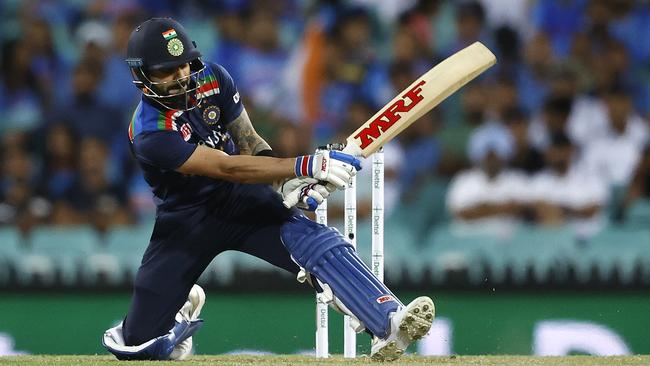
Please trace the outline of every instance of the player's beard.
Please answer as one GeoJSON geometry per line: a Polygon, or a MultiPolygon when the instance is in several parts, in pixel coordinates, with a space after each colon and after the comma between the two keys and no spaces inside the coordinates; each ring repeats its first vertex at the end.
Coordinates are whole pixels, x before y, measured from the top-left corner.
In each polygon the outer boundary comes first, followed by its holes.
{"type": "Polygon", "coordinates": [[[196,91],[197,93],[196,83],[193,79],[189,79],[184,82],[182,80],[163,91],[158,92],[163,96],[154,99],[169,109],[180,110],[188,110],[197,106],[197,102],[196,91]]]}

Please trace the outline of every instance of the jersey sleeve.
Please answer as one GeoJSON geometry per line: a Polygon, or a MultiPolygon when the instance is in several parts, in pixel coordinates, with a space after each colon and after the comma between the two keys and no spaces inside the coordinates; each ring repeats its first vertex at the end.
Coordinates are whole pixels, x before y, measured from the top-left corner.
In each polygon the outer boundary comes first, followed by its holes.
{"type": "Polygon", "coordinates": [[[220,65],[216,64],[210,64],[210,66],[215,73],[218,80],[220,89],[218,97],[222,110],[222,117],[226,125],[228,124],[238,117],[242,112],[244,107],[235,83],[231,76],[227,71],[227,70],[220,65]]]}
{"type": "Polygon", "coordinates": [[[197,145],[185,142],[179,133],[170,131],[156,131],[154,132],[147,132],[139,134],[133,139],[133,151],[135,156],[138,161],[166,170],[174,170],[183,165],[196,149],[197,145]]]}

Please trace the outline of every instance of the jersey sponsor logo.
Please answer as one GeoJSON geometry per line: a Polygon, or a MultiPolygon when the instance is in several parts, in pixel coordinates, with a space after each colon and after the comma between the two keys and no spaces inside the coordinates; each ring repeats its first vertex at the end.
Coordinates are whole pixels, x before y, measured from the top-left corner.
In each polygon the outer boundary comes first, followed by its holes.
{"type": "Polygon", "coordinates": [[[384,295],[382,296],[381,296],[376,299],[377,303],[382,304],[389,301],[395,301],[393,297],[390,295],[384,295]]]}
{"type": "Polygon", "coordinates": [[[409,111],[425,98],[421,95],[423,85],[426,84],[426,80],[422,80],[403,95],[402,98],[396,101],[381,112],[378,117],[373,120],[370,124],[353,137],[359,140],[361,149],[365,149],[369,145],[392,127],[401,117],[400,113],[404,113],[409,111]]]}
{"type": "Polygon", "coordinates": [[[173,56],[177,57],[183,54],[184,48],[183,43],[177,38],[173,38],[168,41],[167,45],[167,49],[169,53],[173,56]]]}
{"type": "Polygon", "coordinates": [[[322,172],[326,172],[327,168],[327,158],[324,156],[323,155],[321,166],[321,170],[322,172]]]}
{"type": "Polygon", "coordinates": [[[183,138],[186,142],[190,140],[192,134],[192,130],[190,125],[189,123],[185,123],[181,126],[180,131],[183,138]]]}
{"type": "Polygon", "coordinates": [[[203,119],[207,125],[212,126],[216,125],[218,123],[220,116],[220,110],[217,106],[211,105],[205,108],[202,115],[203,119]]]}
{"type": "Polygon", "coordinates": [[[230,138],[229,134],[226,132],[211,130],[212,136],[208,135],[200,138],[203,138],[196,143],[202,145],[206,145],[214,149],[223,150],[223,146],[230,138]]]}
{"type": "Polygon", "coordinates": [[[236,105],[239,102],[240,98],[239,92],[236,92],[233,96],[233,100],[236,105]]]}

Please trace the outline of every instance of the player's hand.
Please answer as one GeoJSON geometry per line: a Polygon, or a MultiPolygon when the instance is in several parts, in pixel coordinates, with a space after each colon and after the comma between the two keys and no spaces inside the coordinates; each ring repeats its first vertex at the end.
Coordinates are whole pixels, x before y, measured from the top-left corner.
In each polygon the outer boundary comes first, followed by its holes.
{"type": "Polygon", "coordinates": [[[338,151],[330,151],[325,150],[316,152],[314,155],[301,156],[296,158],[295,169],[295,174],[299,177],[306,176],[314,178],[321,181],[333,184],[337,188],[342,189],[346,187],[351,179],[361,167],[360,160],[351,155],[338,151]]]}
{"type": "Polygon", "coordinates": [[[279,190],[283,198],[283,203],[288,209],[295,206],[304,210],[313,211],[330,195],[331,191],[325,185],[318,182],[315,178],[305,177],[299,177],[288,180],[282,184],[279,190]]]}

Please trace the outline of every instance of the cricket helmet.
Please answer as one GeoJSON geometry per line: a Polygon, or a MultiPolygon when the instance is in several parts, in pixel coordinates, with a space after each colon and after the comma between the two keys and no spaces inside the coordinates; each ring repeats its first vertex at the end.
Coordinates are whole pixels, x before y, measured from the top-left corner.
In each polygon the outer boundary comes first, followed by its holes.
{"type": "Polygon", "coordinates": [[[171,18],[151,18],[141,24],[131,33],[128,44],[126,61],[131,71],[134,83],[143,93],[147,97],[157,102],[167,109],[189,110],[197,107],[201,99],[198,92],[201,83],[205,78],[206,66],[201,60],[202,55],[181,24],[171,18]],[[163,82],[155,82],[150,79],[150,71],[172,71],[185,64],[190,64],[190,74],[181,78],[163,82]],[[173,93],[166,92],[171,89],[179,90],[173,93]]]}

